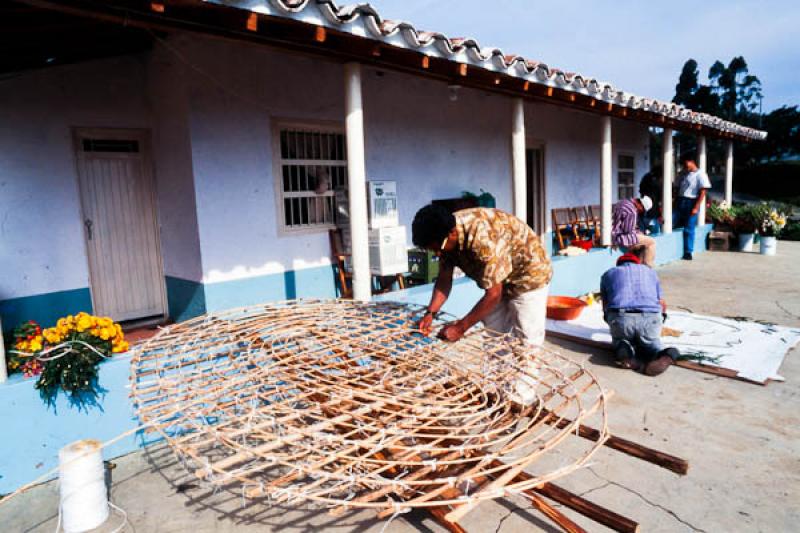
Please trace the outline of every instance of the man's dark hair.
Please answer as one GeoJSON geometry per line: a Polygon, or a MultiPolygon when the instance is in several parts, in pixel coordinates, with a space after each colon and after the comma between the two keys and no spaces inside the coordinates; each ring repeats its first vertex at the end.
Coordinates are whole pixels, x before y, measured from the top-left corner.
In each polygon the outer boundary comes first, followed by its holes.
{"type": "Polygon", "coordinates": [[[696,154],[693,152],[689,152],[684,154],[680,157],[680,162],[683,163],[690,161],[697,163],[697,161],[696,154]]]}
{"type": "Polygon", "coordinates": [[[412,240],[414,245],[421,248],[428,246],[434,243],[438,244],[442,242],[449,233],[455,227],[456,223],[454,215],[444,207],[433,204],[429,204],[419,210],[416,214],[412,224],[412,240]]]}

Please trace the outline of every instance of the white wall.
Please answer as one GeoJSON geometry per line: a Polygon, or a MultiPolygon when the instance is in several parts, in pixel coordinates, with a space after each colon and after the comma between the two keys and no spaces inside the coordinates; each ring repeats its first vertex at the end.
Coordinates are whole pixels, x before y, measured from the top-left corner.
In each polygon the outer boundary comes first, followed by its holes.
{"type": "Polygon", "coordinates": [[[192,160],[188,99],[185,81],[189,75],[189,68],[161,46],[157,46],[149,56],[147,72],[147,94],[153,117],[152,148],[157,186],[161,245],[165,275],[200,282],[202,278],[202,272],[192,160]]]}
{"type": "Polygon", "coordinates": [[[417,210],[434,199],[461,197],[462,190],[480,194],[480,188],[494,195],[497,201],[497,208],[512,211],[511,165],[510,154],[511,100],[505,97],[467,88],[459,89],[457,102],[450,101],[447,83],[387,71],[381,76],[372,69],[364,69],[367,168],[368,180],[397,180],[401,224],[406,225],[410,236],[410,225],[417,210]]]}
{"type": "Polygon", "coordinates": [[[189,102],[191,147],[204,282],[216,282],[260,276],[296,269],[331,264],[327,231],[299,236],[287,236],[279,234],[271,151],[271,123],[276,118],[331,120],[342,121],[343,112],[343,86],[341,65],[289,55],[250,45],[223,44],[218,41],[192,39],[173,42],[185,59],[202,70],[203,74],[187,70],[186,81],[189,102]]]}
{"type": "MultiPolygon", "coordinates": [[[[526,120],[526,134],[529,140],[543,142],[545,149],[545,159],[547,226],[551,225],[550,210],[554,208],[599,204],[600,198],[601,116],[541,103],[528,103],[525,108],[526,120]]],[[[617,200],[617,156],[619,152],[630,153],[635,156],[637,192],[639,179],[649,168],[647,126],[629,121],[612,120],[613,163],[613,199],[617,200]]]]}
{"type": "Polygon", "coordinates": [[[26,72],[0,82],[0,300],[57,291],[88,287],[89,280],[71,128],[84,126],[126,128],[148,128],[150,115],[143,96],[144,67],[138,55],[26,72]]]}

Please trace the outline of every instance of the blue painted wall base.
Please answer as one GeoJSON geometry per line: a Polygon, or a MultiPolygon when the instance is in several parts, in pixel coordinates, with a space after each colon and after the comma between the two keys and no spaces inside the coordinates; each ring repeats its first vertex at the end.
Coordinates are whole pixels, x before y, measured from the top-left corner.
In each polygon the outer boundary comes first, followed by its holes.
{"type": "Polygon", "coordinates": [[[88,287],[78,289],[54,292],[30,296],[0,300],[0,317],[4,333],[9,334],[12,330],[23,322],[30,320],[34,320],[45,327],[53,324],[61,317],[83,311],[88,313],[92,312],[91,294],[88,287]]]}

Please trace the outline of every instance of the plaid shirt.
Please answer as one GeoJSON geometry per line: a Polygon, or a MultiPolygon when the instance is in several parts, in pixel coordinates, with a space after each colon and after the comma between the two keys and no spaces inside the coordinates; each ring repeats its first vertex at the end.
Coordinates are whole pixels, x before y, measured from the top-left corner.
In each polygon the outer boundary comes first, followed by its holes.
{"type": "Polygon", "coordinates": [[[618,246],[629,247],[635,245],[638,241],[638,237],[636,233],[638,212],[635,202],[631,199],[623,199],[614,206],[612,214],[612,244],[618,246]]]}
{"type": "Polygon", "coordinates": [[[502,282],[504,296],[513,297],[542,287],[549,283],[552,276],[552,267],[546,252],[535,232],[521,220],[500,210],[487,208],[472,208],[458,211],[454,213],[458,235],[458,246],[455,251],[442,254],[442,261],[452,267],[459,267],[483,289],[488,289],[502,282]]]}

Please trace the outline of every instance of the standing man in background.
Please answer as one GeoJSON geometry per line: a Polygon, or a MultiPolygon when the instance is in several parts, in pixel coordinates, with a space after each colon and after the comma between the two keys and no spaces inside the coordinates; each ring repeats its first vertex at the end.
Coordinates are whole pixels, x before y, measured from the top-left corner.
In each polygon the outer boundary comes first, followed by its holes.
{"type": "Polygon", "coordinates": [[[674,218],[674,227],[683,227],[684,231],[684,260],[692,260],[698,214],[700,208],[706,197],[706,190],[711,188],[711,183],[706,173],[698,168],[694,154],[687,154],[680,159],[684,169],[678,179],[678,194],[674,218]]]}
{"type": "Polygon", "coordinates": [[[472,208],[451,212],[442,206],[430,204],[417,211],[412,226],[412,240],[415,245],[433,252],[440,258],[440,270],[427,311],[419,323],[419,329],[426,334],[430,332],[433,320],[448,298],[452,287],[454,267],[458,267],[485,292],[469,313],[459,320],[445,325],[439,333],[439,337],[448,341],[457,341],[477,322],[482,321],[486,328],[505,333],[509,331],[529,344],[541,346],[544,340],[547,297],[552,271],[550,260],[538,236],[525,222],[512,215],[494,208],[472,208]]]}

